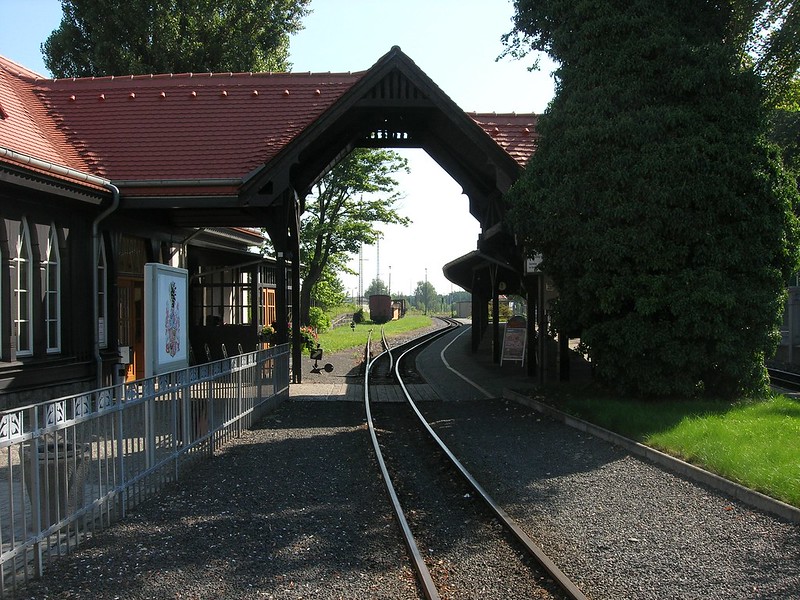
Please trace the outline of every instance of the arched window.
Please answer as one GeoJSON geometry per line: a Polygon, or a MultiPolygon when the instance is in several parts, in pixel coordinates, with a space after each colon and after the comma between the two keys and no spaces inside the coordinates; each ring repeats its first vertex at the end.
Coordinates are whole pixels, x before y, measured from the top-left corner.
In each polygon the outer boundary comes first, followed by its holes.
{"type": "Polygon", "coordinates": [[[107,265],[105,245],[101,236],[99,243],[98,261],[96,266],[97,288],[97,323],[96,323],[99,345],[102,349],[107,347],[107,309],[107,265]]]}
{"type": "Polygon", "coordinates": [[[21,356],[30,356],[33,350],[32,311],[32,287],[33,277],[30,236],[27,220],[23,217],[20,223],[16,247],[16,255],[14,259],[15,267],[14,290],[16,311],[14,321],[16,332],[17,346],[16,355],[21,356]]]}
{"type": "Polygon", "coordinates": [[[61,288],[60,265],[60,254],[56,226],[52,224],[50,229],[45,256],[42,265],[44,272],[45,318],[47,341],[47,353],[59,353],[61,349],[61,288]]]}

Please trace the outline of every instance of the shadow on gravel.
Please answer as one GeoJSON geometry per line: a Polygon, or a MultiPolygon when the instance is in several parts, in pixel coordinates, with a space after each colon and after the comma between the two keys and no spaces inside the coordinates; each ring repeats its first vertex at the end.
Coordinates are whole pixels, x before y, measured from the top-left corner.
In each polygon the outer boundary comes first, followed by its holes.
{"type": "Polygon", "coordinates": [[[474,467],[487,488],[502,490],[506,502],[516,502],[520,495],[529,499],[531,486],[535,487],[537,497],[546,500],[562,494],[563,490],[556,485],[547,485],[549,480],[578,473],[590,473],[625,457],[627,453],[616,447],[602,443],[591,435],[578,432],[518,404],[503,400],[483,400],[479,401],[440,403],[425,403],[419,407],[446,443],[457,456],[462,457],[468,469],[474,467]],[[510,470],[498,471],[494,466],[503,463],[510,465],[510,470]],[[514,469],[509,459],[524,464],[524,469],[514,469]]]}
{"type": "Polygon", "coordinates": [[[304,352],[301,365],[302,383],[343,383],[347,380],[354,381],[363,378],[364,373],[363,358],[363,349],[351,349],[331,354],[324,353],[323,358],[317,361],[310,359],[309,354],[304,352]],[[331,364],[333,370],[329,372],[324,371],[325,364],[331,364]],[[315,372],[315,363],[318,371],[320,372],[315,372]]]}
{"type": "Polygon", "coordinates": [[[77,552],[49,567],[43,580],[32,586],[27,597],[160,598],[250,598],[257,590],[279,597],[415,597],[413,578],[407,583],[405,550],[397,539],[395,522],[384,509],[385,493],[370,461],[367,433],[362,425],[361,406],[341,403],[287,403],[213,458],[202,463],[152,501],[141,506],[124,521],[97,535],[77,552]],[[315,594],[317,587],[327,593],[315,594]]]}

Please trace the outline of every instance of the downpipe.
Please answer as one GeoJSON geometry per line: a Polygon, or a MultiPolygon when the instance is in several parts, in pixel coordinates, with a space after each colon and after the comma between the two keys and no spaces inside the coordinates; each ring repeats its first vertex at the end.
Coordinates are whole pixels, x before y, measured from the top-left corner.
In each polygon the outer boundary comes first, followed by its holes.
{"type": "MultiPolygon", "coordinates": [[[[102,183],[108,190],[112,192],[112,204],[96,217],[92,223],[92,258],[93,264],[92,268],[93,278],[92,286],[93,294],[93,330],[94,354],[96,369],[96,389],[103,387],[102,374],[102,357],[100,351],[100,344],[98,323],[99,321],[98,290],[98,265],[100,245],[99,223],[119,208],[120,198],[120,192],[117,186],[109,182],[102,183]]],[[[106,314],[106,320],[105,327],[108,332],[108,315],[106,314]]],[[[105,276],[109,274],[106,271],[105,276]]]]}

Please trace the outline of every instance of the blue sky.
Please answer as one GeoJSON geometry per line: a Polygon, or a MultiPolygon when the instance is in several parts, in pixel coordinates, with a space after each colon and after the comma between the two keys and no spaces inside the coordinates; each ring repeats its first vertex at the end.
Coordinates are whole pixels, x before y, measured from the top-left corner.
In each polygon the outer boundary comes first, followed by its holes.
{"type": "MultiPolygon", "coordinates": [[[[528,72],[528,61],[495,60],[503,49],[500,37],[511,29],[512,2],[505,0],[312,0],[312,14],[304,20],[305,29],[291,39],[290,56],[294,71],[357,71],[367,69],[396,44],[464,110],[483,112],[543,112],[553,93],[552,64],[543,59],[541,72],[528,72]]],[[[452,287],[442,274],[441,265],[476,248],[479,227],[468,211],[468,201],[461,193],[461,188],[422,151],[402,151],[410,159],[411,175],[400,178],[404,197],[399,210],[414,221],[410,227],[384,227],[379,260],[377,248],[364,248],[363,279],[365,288],[377,274],[387,283],[391,265],[391,285],[393,293],[409,293],[426,275],[439,293],[448,293],[452,287]]],[[[48,77],[39,47],[61,20],[60,0],[0,0],[0,54],[48,77]]],[[[358,286],[358,276],[342,277],[350,293],[358,286]]],[[[355,256],[350,266],[358,270],[359,262],[355,256]]]]}

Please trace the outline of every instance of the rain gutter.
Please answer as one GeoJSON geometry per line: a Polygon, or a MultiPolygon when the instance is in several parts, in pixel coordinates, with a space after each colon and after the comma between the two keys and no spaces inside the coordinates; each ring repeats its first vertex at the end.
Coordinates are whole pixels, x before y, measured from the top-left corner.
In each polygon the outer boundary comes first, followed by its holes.
{"type": "Polygon", "coordinates": [[[218,178],[216,179],[163,179],[141,180],[120,180],[116,181],[116,185],[122,188],[153,187],[190,187],[213,186],[240,186],[243,182],[241,178],[218,178]]]}
{"type": "Polygon", "coordinates": [[[33,157],[4,147],[0,147],[0,158],[6,158],[16,163],[27,166],[46,171],[46,172],[69,178],[75,181],[86,183],[98,186],[107,187],[108,180],[74,169],[39,159],[33,157]]]}

